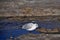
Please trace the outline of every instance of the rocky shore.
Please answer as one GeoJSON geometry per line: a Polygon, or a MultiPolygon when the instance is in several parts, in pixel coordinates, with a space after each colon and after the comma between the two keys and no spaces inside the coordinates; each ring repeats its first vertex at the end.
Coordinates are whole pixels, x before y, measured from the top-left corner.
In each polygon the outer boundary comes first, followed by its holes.
{"type": "Polygon", "coordinates": [[[0,3],[0,16],[7,16],[5,17],[12,16],[46,16],[53,15],[51,16],[56,15],[58,15],[56,16],[60,15],[60,0],[50,0],[52,1],[48,0],[1,0],[0,3]]]}

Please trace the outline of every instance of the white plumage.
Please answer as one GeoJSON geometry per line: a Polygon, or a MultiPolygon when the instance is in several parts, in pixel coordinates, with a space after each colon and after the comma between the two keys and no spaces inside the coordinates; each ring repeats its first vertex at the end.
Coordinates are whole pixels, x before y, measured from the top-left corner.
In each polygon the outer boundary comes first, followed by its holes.
{"type": "Polygon", "coordinates": [[[28,24],[24,24],[22,27],[22,29],[27,29],[25,30],[31,31],[35,30],[38,26],[38,24],[34,23],[26,23],[28,24]]]}

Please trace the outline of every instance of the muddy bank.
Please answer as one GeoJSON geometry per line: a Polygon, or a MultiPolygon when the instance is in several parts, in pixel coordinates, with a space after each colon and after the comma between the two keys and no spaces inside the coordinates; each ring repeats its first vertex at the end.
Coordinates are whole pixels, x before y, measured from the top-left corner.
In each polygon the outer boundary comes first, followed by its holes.
{"type": "MultiPolygon", "coordinates": [[[[16,38],[13,39],[17,40],[60,40],[60,35],[58,34],[30,34],[32,33],[29,34],[20,36],[16,38]]],[[[10,39],[12,39],[11,37],[10,39]]]]}

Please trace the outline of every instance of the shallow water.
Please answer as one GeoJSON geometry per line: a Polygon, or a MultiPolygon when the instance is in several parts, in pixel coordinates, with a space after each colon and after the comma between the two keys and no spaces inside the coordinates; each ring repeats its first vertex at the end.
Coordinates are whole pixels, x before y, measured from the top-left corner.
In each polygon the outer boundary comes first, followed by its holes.
{"type": "MultiPolygon", "coordinates": [[[[29,32],[29,31],[22,29],[21,30],[21,26],[25,24],[25,23],[29,23],[30,22],[26,22],[14,21],[9,21],[1,20],[0,23],[0,39],[3,40],[10,38],[11,35],[13,38],[14,38],[24,34],[28,34],[29,32]]],[[[49,28],[50,29],[56,27],[60,27],[60,22],[56,21],[35,21],[35,23],[38,23],[39,27],[49,28]]],[[[30,32],[36,34],[40,34],[40,33],[34,30],[35,31],[30,32]]]]}

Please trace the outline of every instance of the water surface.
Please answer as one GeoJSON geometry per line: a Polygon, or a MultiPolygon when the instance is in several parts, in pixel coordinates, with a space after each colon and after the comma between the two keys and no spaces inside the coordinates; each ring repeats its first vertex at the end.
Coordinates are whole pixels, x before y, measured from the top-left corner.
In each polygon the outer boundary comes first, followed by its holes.
{"type": "MultiPolygon", "coordinates": [[[[13,38],[14,38],[24,34],[28,34],[29,32],[29,31],[22,29],[21,30],[21,26],[25,24],[25,23],[29,23],[31,22],[26,22],[14,21],[9,21],[1,20],[0,23],[0,39],[3,40],[7,40],[5,39],[10,38],[11,35],[13,38]]],[[[40,26],[38,27],[42,27],[51,29],[55,27],[60,27],[60,22],[56,21],[35,21],[35,23],[36,23],[40,26]]],[[[30,33],[39,34],[41,34],[35,30],[30,33]]]]}

